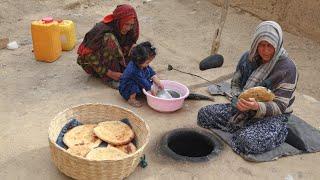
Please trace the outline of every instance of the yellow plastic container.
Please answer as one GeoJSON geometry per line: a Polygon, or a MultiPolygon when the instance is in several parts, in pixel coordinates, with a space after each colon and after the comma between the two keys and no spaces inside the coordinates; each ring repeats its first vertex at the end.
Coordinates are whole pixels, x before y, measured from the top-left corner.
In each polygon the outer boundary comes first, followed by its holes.
{"type": "Polygon", "coordinates": [[[76,39],[75,24],[70,20],[64,20],[60,21],[57,22],[59,22],[60,32],[60,38],[61,42],[62,50],[67,51],[69,51],[73,49],[76,43],[76,39]]]}
{"type": "Polygon", "coordinates": [[[60,34],[60,30],[58,22],[52,20],[44,19],[43,20],[37,21],[33,21],[31,24],[31,30],[33,45],[33,49],[36,60],[41,61],[48,62],[52,62],[58,59],[61,55],[62,47],[61,49],[60,34]]]}

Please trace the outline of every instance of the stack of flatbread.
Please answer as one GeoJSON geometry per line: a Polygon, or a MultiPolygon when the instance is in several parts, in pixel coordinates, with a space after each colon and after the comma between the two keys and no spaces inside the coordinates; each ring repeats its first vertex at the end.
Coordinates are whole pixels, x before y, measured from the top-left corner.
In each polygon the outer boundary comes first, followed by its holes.
{"type": "Polygon", "coordinates": [[[63,141],[68,147],[67,152],[74,155],[86,158],[92,160],[116,160],[121,159],[125,157],[129,154],[134,153],[136,149],[135,145],[131,142],[135,136],[133,130],[126,124],[120,121],[107,121],[97,124],[88,124],[82,125],[75,127],[67,132],[63,137],[63,141]],[[108,143],[107,147],[99,147],[102,141],[108,143]]]}

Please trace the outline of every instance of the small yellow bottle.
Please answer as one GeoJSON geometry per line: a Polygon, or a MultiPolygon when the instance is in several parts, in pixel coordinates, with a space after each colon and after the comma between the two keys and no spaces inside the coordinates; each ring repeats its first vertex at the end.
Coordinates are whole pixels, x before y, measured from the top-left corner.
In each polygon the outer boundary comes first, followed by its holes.
{"type": "Polygon", "coordinates": [[[76,43],[76,39],[75,24],[70,20],[60,20],[59,22],[58,20],[60,31],[60,38],[61,42],[62,50],[67,51],[69,51],[73,49],[76,43]]]}
{"type": "Polygon", "coordinates": [[[33,21],[31,24],[31,30],[33,45],[33,50],[36,60],[41,61],[48,62],[52,62],[58,59],[61,55],[62,47],[61,49],[60,34],[60,30],[58,22],[54,21],[50,16],[39,21],[33,21]]]}

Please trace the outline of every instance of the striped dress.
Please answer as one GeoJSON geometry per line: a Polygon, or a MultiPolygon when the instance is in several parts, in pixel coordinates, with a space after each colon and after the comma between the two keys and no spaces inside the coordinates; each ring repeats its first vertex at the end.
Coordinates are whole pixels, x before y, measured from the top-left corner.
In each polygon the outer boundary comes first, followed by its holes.
{"type": "Polygon", "coordinates": [[[256,111],[251,110],[246,112],[239,112],[232,104],[216,104],[203,107],[198,111],[198,125],[205,128],[211,128],[220,129],[227,132],[232,133],[232,141],[231,146],[234,151],[238,153],[249,154],[259,154],[271,150],[280,145],[284,142],[288,133],[286,125],[289,117],[292,112],[292,105],[295,99],[294,93],[298,79],[298,73],[295,64],[287,55],[282,46],[282,32],[280,26],[274,22],[266,21],[258,25],[250,51],[243,54],[238,64],[231,83],[232,94],[236,97],[242,91],[251,87],[258,86],[264,86],[271,90],[275,95],[275,100],[268,102],[259,102],[259,109],[256,111]],[[275,48],[275,55],[269,63],[263,64],[260,57],[256,55],[258,43],[262,40],[271,41],[275,39],[279,40],[271,43],[275,48]],[[238,114],[245,115],[246,120],[242,126],[231,123],[232,118],[238,114]]]}

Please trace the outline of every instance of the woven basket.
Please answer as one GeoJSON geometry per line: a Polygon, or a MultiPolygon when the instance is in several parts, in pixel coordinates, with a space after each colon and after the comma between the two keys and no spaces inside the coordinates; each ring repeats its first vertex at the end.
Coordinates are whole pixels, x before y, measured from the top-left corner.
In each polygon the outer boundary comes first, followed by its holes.
{"type": "Polygon", "coordinates": [[[128,109],[122,108],[114,105],[98,104],[84,104],[70,108],[69,108],[57,115],[51,122],[49,128],[49,143],[52,160],[59,170],[68,176],[77,179],[122,179],[130,175],[135,169],[139,163],[140,159],[143,155],[143,152],[149,140],[149,128],[142,118],[141,118],[128,109]],[[64,148],[62,148],[55,143],[60,132],[64,125],[73,117],[84,124],[93,123],[98,123],[103,121],[118,120],[125,118],[129,119],[129,121],[135,134],[135,136],[137,151],[120,160],[106,160],[100,161],[90,160],[69,154],[64,148]]]}

